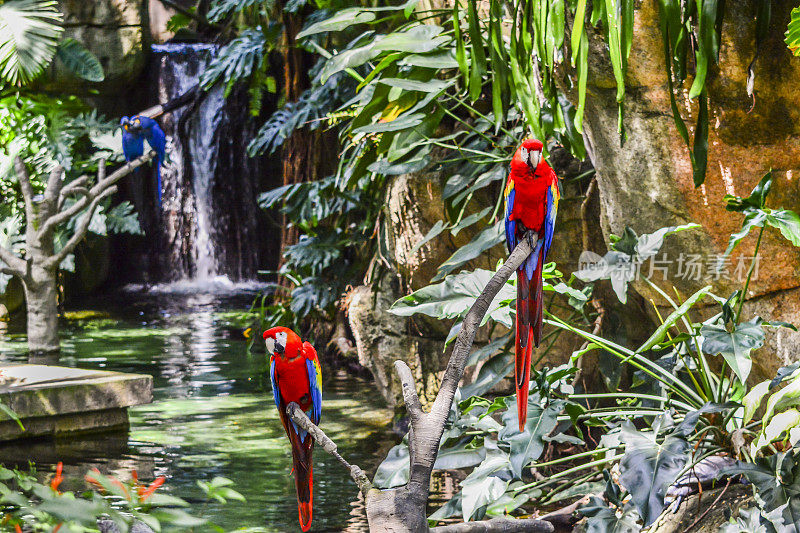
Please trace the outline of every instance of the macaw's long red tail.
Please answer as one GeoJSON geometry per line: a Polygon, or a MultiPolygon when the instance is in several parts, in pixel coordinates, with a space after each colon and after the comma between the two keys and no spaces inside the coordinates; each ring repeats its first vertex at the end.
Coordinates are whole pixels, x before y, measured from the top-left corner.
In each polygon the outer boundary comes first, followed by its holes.
{"type": "Polygon", "coordinates": [[[524,431],[527,415],[530,374],[533,347],[538,347],[541,337],[543,314],[542,264],[544,260],[542,247],[538,251],[539,255],[536,268],[530,281],[527,277],[524,266],[517,272],[516,330],[515,361],[515,376],[517,400],[519,431],[524,431]]]}
{"type": "Polygon", "coordinates": [[[305,442],[300,442],[300,439],[293,429],[290,432],[292,444],[293,466],[297,496],[300,527],[304,532],[310,529],[312,520],[313,502],[313,465],[312,460],[313,444],[313,440],[310,435],[305,435],[305,442]]]}

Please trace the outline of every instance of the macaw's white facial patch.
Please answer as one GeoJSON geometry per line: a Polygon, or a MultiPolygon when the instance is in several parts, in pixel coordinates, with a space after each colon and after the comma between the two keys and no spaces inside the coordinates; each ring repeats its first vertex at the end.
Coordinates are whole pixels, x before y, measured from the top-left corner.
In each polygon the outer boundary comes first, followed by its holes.
{"type": "Polygon", "coordinates": [[[529,160],[529,152],[525,147],[521,147],[520,152],[521,159],[523,163],[527,164],[529,160]]]}
{"type": "Polygon", "coordinates": [[[530,162],[531,167],[535,169],[538,165],[541,159],[541,152],[539,151],[533,151],[530,156],[531,161],[530,162]]]}
{"type": "Polygon", "coordinates": [[[280,353],[284,352],[287,344],[287,332],[279,331],[276,335],[275,341],[276,343],[276,348],[280,353]]]}
{"type": "Polygon", "coordinates": [[[265,340],[266,348],[268,352],[272,355],[274,354],[275,350],[275,339],[271,337],[267,337],[265,340]]]}

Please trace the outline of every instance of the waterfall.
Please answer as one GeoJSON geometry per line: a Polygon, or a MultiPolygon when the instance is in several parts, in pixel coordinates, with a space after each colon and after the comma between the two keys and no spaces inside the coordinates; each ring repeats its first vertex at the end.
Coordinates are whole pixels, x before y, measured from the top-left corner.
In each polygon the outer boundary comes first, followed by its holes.
{"type": "MultiPolygon", "coordinates": [[[[280,178],[266,168],[269,162],[263,158],[249,158],[245,150],[256,129],[249,112],[247,88],[235,88],[226,98],[221,84],[200,96],[195,102],[158,118],[167,136],[167,160],[162,168],[163,198],[160,210],[154,207],[147,209],[145,228],[147,234],[150,260],[148,280],[157,282],[206,283],[227,284],[254,278],[258,269],[272,266],[261,262],[276,254],[276,229],[263,230],[269,224],[255,202],[258,192],[277,186],[273,181],[280,178]]],[[[182,94],[198,83],[200,75],[217,52],[217,45],[177,43],[152,46],[151,75],[157,101],[165,102],[182,94]]]]}

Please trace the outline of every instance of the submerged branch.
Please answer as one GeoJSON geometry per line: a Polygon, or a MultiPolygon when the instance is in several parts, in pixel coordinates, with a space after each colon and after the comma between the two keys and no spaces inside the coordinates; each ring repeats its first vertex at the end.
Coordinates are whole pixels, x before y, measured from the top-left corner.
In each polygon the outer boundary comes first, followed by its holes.
{"type": "Polygon", "coordinates": [[[316,443],[322,446],[323,450],[335,457],[344,467],[348,469],[352,478],[364,496],[368,493],[372,486],[368,478],[361,468],[356,465],[352,465],[339,454],[337,450],[337,446],[322,430],[309,419],[297,403],[293,402],[287,406],[286,411],[290,418],[299,426],[310,434],[314,439],[316,443]]]}

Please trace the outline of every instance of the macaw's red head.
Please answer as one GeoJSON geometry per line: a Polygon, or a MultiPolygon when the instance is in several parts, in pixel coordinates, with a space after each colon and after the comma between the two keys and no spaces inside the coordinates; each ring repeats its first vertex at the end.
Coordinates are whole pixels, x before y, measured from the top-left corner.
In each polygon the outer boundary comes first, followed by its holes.
{"type": "Polygon", "coordinates": [[[289,328],[283,327],[276,327],[266,330],[263,334],[267,350],[272,355],[277,355],[285,359],[287,352],[290,358],[295,358],[302,345],[302,343],[299,336],[289,328]]]}
{"type": "Polygon", "coordinates": [[[541,161],[543,146],[542,142],[536,139],[530,138],[523,141],[517,150],[512,160],[512,170],[519,172],[528,172],[532,175],[541,161]]]}

